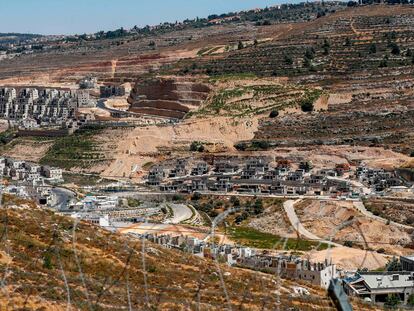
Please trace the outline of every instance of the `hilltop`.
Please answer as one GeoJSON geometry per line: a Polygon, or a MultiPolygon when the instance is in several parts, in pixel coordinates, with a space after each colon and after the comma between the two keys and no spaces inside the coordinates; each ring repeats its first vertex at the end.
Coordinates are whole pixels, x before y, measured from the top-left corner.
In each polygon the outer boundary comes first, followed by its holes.
{"type": "MultiPolygon", "coordinates": [[[[131,83],[134,87],[128,100],[132,105],[132,111],[171,116],[185,117],[185,121],[175,127],[159,127],[137,128],[133,130],[110,129],[91,135],[80,135],[94,143],[94,154],[100,154],[91,162],[90,150],[78,150],[79,167],[86,171],[115,177],[132,176],[131,167],[164,160],[167,149],[173,158],[177,154],[183,155],[192,141],[202,141],[215,147],[207,151],[214,153],[252,150],[252,145],[265,146],[270,155],[280,146],[304,155],[311,149],[330,161],[336,158],[373,161],[373,153],[377,154],[376,164],[397,168],[407,162],[413,146],[413,96],[414,48],[411,29],[414,18],[414,7],[410,5],[376,5],[349,7],[335,3],[318,4],[313,3],[246,13],[245,17],[215,24],[208,19],[206,27],[197,27],[189,21],[173,27],[144,34],[127,34],[119,38],[85,40],[77,42],[57,43],[62,48],[39,52],[30,56],[25,55],[1,62],[0,83],[15,85],[61,85],[75,87],[78,80],[86,75],[94,75],[103,83],[131,83]],[[159,95],[157,81],[170,81],[170,93],[159,95]],[[313,105],[313,112],[302,112],[302,104],[313,105]],[[204,92],[202,96],[196,91],[202,83],[204,92]],[[189,93],[187,88],[190,82],[196,87],[189,93]],[[257,20],[270,20],[266,25],[258,24],[257,20]],[[272,111],[278,112],[278,117],[269,118],[272,111]],[[143,93],[150,99],[138,100],[143,93]],[[320,145],[332,146],[328,151],[320,145]],[[342,146],[350,146],[346,152],[342,146]]],[[[42,144],[42,152],[36,154],[37,159],[50,159],[51,153],[62,144],[60,138],[51,149],[51,141],[42,144]]],[[[9,148],[6,154],[20,156],[25,148],[33,154],[30,142],[18,142],[9,148]]]]}

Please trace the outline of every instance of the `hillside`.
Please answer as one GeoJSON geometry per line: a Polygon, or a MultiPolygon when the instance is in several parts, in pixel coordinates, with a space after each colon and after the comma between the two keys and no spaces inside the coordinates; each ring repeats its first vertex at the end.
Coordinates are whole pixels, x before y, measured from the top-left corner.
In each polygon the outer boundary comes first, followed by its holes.
{"type": "MultiPolygon", "coordinates": [[[[51,310],[63,310],[69,307],[79,310],[122,310],[130,308],[141,308],[155,310],[216,310],[226,308],[245,310],[273,310],[277,305],[286,310],[335,310],[323,290],[285,280],[281,280],[273,276],[228,267],[176,251],[164,249],[147,243],[143,244],[138,240],[111,233],[85,223],[76,223],[72,218],[66,218],[38,208],[33,203],[5,195],[3,206],[0,210],[0,274],[4,285],[0,294],[0,305],[10,309],[51,310]],[[309,296],[294,295],[293,286],[303,286],[311,292],[309,296]]],[[[364,307],[356,306],[355,310],[368,310],[364,307]]]]}

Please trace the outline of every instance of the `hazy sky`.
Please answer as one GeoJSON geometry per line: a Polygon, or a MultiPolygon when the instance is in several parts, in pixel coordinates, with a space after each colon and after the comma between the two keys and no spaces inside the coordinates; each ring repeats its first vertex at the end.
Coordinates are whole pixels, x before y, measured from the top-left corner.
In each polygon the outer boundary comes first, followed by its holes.
{"type": "Polygon", "coordinates": [[[187,18],[204,17],[214,13],[223,13],[289,2],[296,2],[291,0],[183,0],[0,0],[1,15],[0,22],[0,32],[10,32],[52,34],[75,34],[90,33],[102,30],[111,30],[122,27],[129,28],[135,25],[141,26],[152,25],[167,21],[173,22],[187,18]]]}

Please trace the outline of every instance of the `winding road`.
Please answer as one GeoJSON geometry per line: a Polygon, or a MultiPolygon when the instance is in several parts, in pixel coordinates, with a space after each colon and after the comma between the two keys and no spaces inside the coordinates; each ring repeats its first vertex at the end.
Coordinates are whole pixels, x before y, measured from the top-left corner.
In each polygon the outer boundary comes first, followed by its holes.
{"type": "Polygon", "coordinates": [[[56,187],[55,188],[51,188],[51,192],[53,193],[54,197],[53,203],[51,207],[59,211],[66,210],[70,201],[75,199],[76,198],[76,194],[68,189],[56,187]]]}
{"type": "Polygon", "coordinates": [[[173,212],[173,217],[163,222],[166,224],[179,224],[183,222],[192,218],[193,214],[193,212],[191,208],[186,205],[182,204],[171,204],[169,206],[173,212]]]}
{"type": "Polygon", "coordinates": [[[400,228],[405,229],[410,229],[410,230],[414,229],[414,227],[406,225],[392,221],[390,221],[386,219],[379,216],[374,215],[373,213],[367,210],[363,202],[361,201],[357,201],[353,203],[355,208],[362,214],[367,217],[384,223],[389,223],[400,228]]]}
{"type": "Polygon", "coordinates": [[[291,200],[285,201],[283,205],[285,211],[292,226],[300,235],[305,237],[306,239],[311,240],[317,241],[328,244],[328,245],[340,247],[341,245],[337,243],[331,242],[333,241],[324,240],[321,238],[308,231],[301,223],[295,211],[294,206],[296,204],[300,202],[301,201],[300,199],[295,201],[291,200]]]}

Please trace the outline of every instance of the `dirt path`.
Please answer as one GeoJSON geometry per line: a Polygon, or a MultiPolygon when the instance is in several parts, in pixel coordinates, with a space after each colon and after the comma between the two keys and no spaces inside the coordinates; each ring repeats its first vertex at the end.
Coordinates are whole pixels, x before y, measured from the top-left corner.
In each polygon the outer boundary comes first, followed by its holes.
{"type": "Polygon", "coordinates": [[[354,24],[355,22],[351,17],[351,21],[350,26],[352,30],[356,35],[360,35],[362,33],[360,32],[356,29],[354,24]]]}
{"type": "Polygon", "coordinates": [[[407,229],[409,230],[413,230],[414,228],[414,227],[402,224],[392,221],[390,221],[386,219],[375,215],[366,209],[365,205],[360,201],[356,202],[354,202],[354,207],[361,213],[365,216],[372,219],[379,221],[386,224],[388,223],[398,227],[405,230],[407,229]]]}

